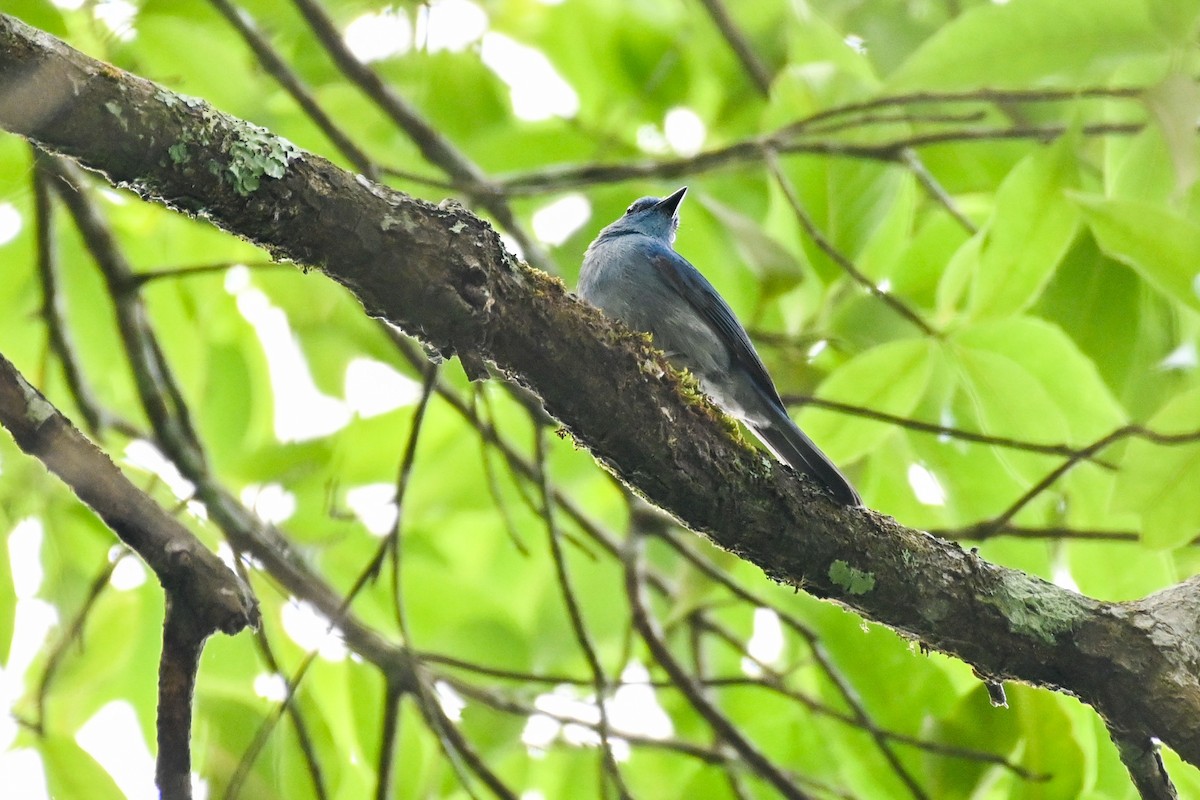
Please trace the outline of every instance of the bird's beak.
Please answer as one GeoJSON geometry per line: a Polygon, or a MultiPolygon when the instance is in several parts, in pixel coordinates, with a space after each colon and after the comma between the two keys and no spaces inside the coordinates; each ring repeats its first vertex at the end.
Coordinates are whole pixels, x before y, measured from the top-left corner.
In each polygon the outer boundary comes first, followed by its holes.
{"type": "Polygon", "coordinates": [[[655,206],[655,210],[669,217],[673,217],[684,196],[688,190],[685,185],[669,196],[659,201],[655,206]]]}

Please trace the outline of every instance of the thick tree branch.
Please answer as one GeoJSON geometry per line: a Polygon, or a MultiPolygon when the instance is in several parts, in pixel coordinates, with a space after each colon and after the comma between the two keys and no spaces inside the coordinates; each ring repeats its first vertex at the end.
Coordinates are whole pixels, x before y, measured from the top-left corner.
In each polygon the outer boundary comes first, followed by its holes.
{"type": "Polygon", "coordinates": [[[7,359],[0,355],[0,424],[6,427],[23,450],[36,457],[65,482],[100,518],[154,570],[166,593],[167,610],[160,663],[157,780],[162,797],[172,800],[188,800],[191,796],[190,733],[195,676],[205,639],[218,630],[230,634],[260,623],[257,603],[247,586],[179,522],[131,483],[118,468],[27,382],[7,359]]]}
{"type": "Polygon", "coordinates": [[[168,593],[159,671],[159,689],[158,696],[156,781],[162,800],[192,800],[191,776],[190,738],[193,699],[199,662],[207,632],[197,627],[195,618],[168,593]]]}
{"type": "Polygon", "coordinates": [[[0,424],[7,429],[21,449],[35,457],[67,484],[112,530],[150,566],[165,589],[189,609],[205,636],[220,631],[231,634],[258,623],[258,606],[248,587],[180,522],[135,486],[118,467],[33,388],[7,359],[0,355],[0,424]]]}
{"type": "Polygon", "coordinates": [[[370,314],[385,317],[443,351],[489,362],[538,391],[549,410],[621,478],[724,548],[760,566],[770,577],[851,607],[932,648],[959,656],[990,678],[1023,681],[1073,693],[1094,706],[1112,727],[1157,736],[1193,764],[1200,764],[1200,648],[1197,644],[1200,593],[1194,580],[1133,604],[1098,602],[1013,570],[997,567],[958,547],[866,510],[839,509],[810,485],[730,436],[728,427],[706,402],[688,398],[659,354],[572,298],[561,284],[512,260],[491,228],[456,206],[435,207],[357,178],[290,146],[264,131],[82,55],[9,17],[0,17],[0,125],[104,173],[110,181],[175,208],[202,216],[284,258],[316,267],[354,292],[370,314]]]}

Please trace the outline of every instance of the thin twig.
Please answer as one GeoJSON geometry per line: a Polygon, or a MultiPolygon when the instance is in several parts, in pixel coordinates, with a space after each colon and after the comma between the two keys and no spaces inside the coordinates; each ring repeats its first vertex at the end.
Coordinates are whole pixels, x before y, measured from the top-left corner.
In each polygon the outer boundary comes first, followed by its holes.
{"type": "Polygon", "coordinates": [[[106,561],[90,583],[80,609],[63,629],[49,653],[35,692],[35,718],[29,725],[39,737],[46,734],[45,722],[47,701],[52,684],[59,668],[70,651],[77,648],[82,650],[84,629],[91,611],[105,590],[109,588],[112,575],[118,563],[131,553],[127,548],[121,548],[116,557],[106,561]]]}
{"type": "Polygon", "coordinates": [[[247,13],[237,8],[228,0],[208,0],[241,36],[266,70],[292,97],[305,113],[355,169],[372,180],[379,180],[379,167],[349,137],[320,106],[310,90],[297,73],[293,71],[267,40],[257,29],[247,13]]]}
{"type": "MultiPolygon", "coordinates": [[[[563,725],[573,725],[598,733],[598,722],[567,713],[557,712],[551,709],[542,709],[523,701],[479,687],[457,678],[446,678],[447,683],[465,698],[477,701],[493,709],[524,719],[536,716],[544,716],[563,725]]],[[[616,733],[623,740],[634,746],[662,749],[696,759],[707,764],[740,767],[745,766],[732,751],[701,745],[671,737],[659,738],[617,729],[616,733]]]]}
{"type": "MultiPolygon", "coordinates": [[[[886,739],[901,739],[902,735],[889,732],[875,724],[852,686],[835,666],[816,632],[793,615],[768,603],[747,589],[686,546],[674,534],[667,532],[660,537],[703,574],[738,598],[755,607],[771,608],[785,625],[803,638],[808,645],[817,664],[838,690],[852,711],[853,717],[841,719],[846,723],[856,725],[867,731],[877,743],[886,758],[911,790],[921,791],[913,779],[888,747],[886,739]]],[[[969,757],[1002,763],[1024,777],[1039,779],[1022,768],[1008,763],[990,754],[969,757]]],[[[925,747],[918,740],[910,741],[914,746],[925,747]]],[[[807,704],[807,700],[797,697],[799,701],[807,704]]],[[[763,664],[764,672],[771,671],[763,664]]]]}
{"type": "Polygon", "coordinates": [[[1099,86],[1070,89],[1025,89],[1007,90],[984,88],[954,92],[921,92],[881,97],[859,102],[844,104],[815,113],[796,122],[784,130],[789,131],[806,130],[814,124],[835,117],[861,113],[882,108],[929,104],[986,103],[992,104],[1070,102],[1082,99],[1110,99],[1139,100],[1147,87],[1136,86],[1114,87],[1099,86]]]}
{"type": "Polygon", "coordinates": [[[1120,427],[1074,453],[1032,486],[998,516],[969,528],[967,534],[973,538],[986,539],[1005,527],[1019,512],[1079,463],[1088,459],[1120,440],[1131,437],[1140,437],[1159,444],[1182,444],[1200,441],[1200,430],[1175,434],[1165,434],[1150,430],[1140,425],[1133,424],[1120,427]]]}
{"type": "Polygon", "coordinates": [[[769,98],[772,80],[770,73],[754,51],[752,45],[732,18],[721,0],[700,0],[716,26],[735,54],[761,95],[769,98]]]}
{"type": "Polygon", "coordinates": [[[461,190],[486,209],[517,243],[530,263],[549,273],[556,273],[558,268],[538,241],[528,234],[517,220],[504,193],[466,155],[461,152],[408,101],[352,53],[338,30],[317,0],[292,0],[315,36],[340,71],[403,130],[428,162],[445,171],[461,190]]]}
{"type": "Polygon", "coordinates": [[[406,644],[411,647],[412,643],[403,609],[401,590],[402,578],[401,562],[402,558],[401,526],[405,508],[405,500],[415,460],[416,449],[425,416],[440,369],[438,364],[428,362],[423,377],[421,394],[413,413],[413,418],[397,477],[394,502],[396,513],[391,529],[384,540],[391,554],[392,582],[392,605],[397,624],[406,644]]]}
{"type": "MultiPolygon", "coordinates": [[[[493,425],[480,417],[472,404],[466,402],[444,382],[439,380],[436,387],[437,394],[444,400],[477,431],[484,442],[493,445],[502,456],[513,474],[536,484],[537,472],[535,465],[501,437],[493,425]]],[[[615,554],[619,551],[618,538],[589,517],[572,498],[556,489],[554,497],[555,505],[565,513],[579,528],[611,554],[615,554]]],[[[415,369],[420,369],[427,360],[416,345],[406,337],[381,322],[382,329],[391,339],[404,359],[415,369]]],[[[589,548],[575,536],[563,531],[564,536],[591,557],[595,557],[589,548]]],[[[536,515],[538,506],[530,500],[529,505],[536,515]]],[[[482,396],[485,406],[489,401],[485,392],[482,396]]]]}
{"type": "MultiPolygon", "coordinates": [[[[320,800],[326,800],[329,796],[325,785],[324,774],[317,753],[317,749],[302,711],[297,704],[289,702],[286,708],[295,730],[299,746],[311,779],[315,796],[320,800]]],[[[255,643],[261,657],[270,674],[276,676],[284,682],[285,696],[292,696],[295,692],[295,686],[285,674],[274,652],[269,636],[263,625],[254,632],[255,643]]],[[[235,553],[232,559],[235,569],[244,582],[250,583],[250,578],[241,554],[235,553]]]]}
{"type": "Polygon", "coordinates": [[[464,790],[473,798],[477,797],[464,771],[468,769],[478,777],[495,795],[503,800],[518,800],[518,794],[505,784],[473,747],[458,728],[446,717],[431,690],[422,681],[420,693],[415,696],[426,720],[456,773],[464,790]]]}
{"type": "Polygon", "coordinates": [[[901,151],[901,160],[906,165],[929,195],[937,201],[959,224],[968,234],[973,235],[978,232],[978,228],[962,211],[949,193],[941,185],[927,168],[913,149],[909,148],[901,151]]]}
{"type": "MultiPolygon", "coordinates": [[[[1077,529],[1061,526],[1032,527],[1008,524],[996,529],[984,530],[976,526],[960,529],[929,529],[929,533],[942,538],[958,540],[980,540],[1002,536],[1029,539],[1071,539],[1089,541],[1135,542],[1140,541],[1140,534],[1133,531],[1126,531],[1091,529],[1077,529]]],[[[1193,546],[1200,544],[1200,539],[1191,541],[1193,546]]]]}
{"type": "Polygon", "coordinates": [[[849,276],[870,294],[881,300],[926,335],[935,337],[939,335],[924,319],[893,294],[882,290],[867,276],[820,231],[801,203],[795,188],[784,172],[774,151],[768,148],[764,154],[768,168],[783,192],[798,222],[815,244],[824,252],[849,276]]]}
{"type": "Polygon", "coordinates": [[[613,753],[610,737],[611,727],[607,709],[608,681],[587,630],[581,609],[572,586],[556,520],[555,508],[547,470],[545,440],[545,426],[535,423],[535,457],[542,502],[542,512],[556,574],[563,600],[577,643],[589,666],[600,724],[598,729],[601,743],[603,770],[612,780],[620,797],[626,798],[630,796],[613,753]]]}
{"type": "MultiPolygon", "coordinates": [[[[904,151],[933,145],[1011,140],[1031,140],[1049,142],[1065,134],[1069,126],[1054,123],[1050,125],[1017,125],[1006,127],[967,127],[903,136],[871,144],[856,143],[838,139],[790,138],[778,132],[751,137],[687,157],[605,164],[559,165],[534,171],[504,175],[496,179],[502,191],[509,196],[534,195],[626,181],[677,178],[761,163],[768,149],[787,154],[802,154],[901,163],[904,151]]],[[[1123,135],[1133,135],[1145,129],[1145,123],[1086,123],[1077,129],[1083,137],[1123,135]]]]}
{"type": "Polygon", "coordinates": [[[804,136],[826,136],[830,134],[853,130],[862,131],[869,127],[879,125],[903,125],[909,127],[920,124],[964,124],[984,121],[986,114],[982,110],[956,113],[923,113],[901,112],[868,113],[844,119],[833,119],[817,123],[804,129],[804,136]]]}
{"type": "MultiPolygon", "coordinates": [[[[834,665],[821,644],[819,637],[806,626],[802,626],[815,660],[852,710],[852,724],[865,731],[871,736],[884,759],[906,788],[911,796],[920,800],[927,800],[928,796],[894,751],[887,735],[869,716],[861,699],[851,685],[834,665]]],[[[714,633],[742,658],[750,661],[766,674],[771,674],[778,680],[782,680],[769,665],[763,663],[748,651],[745,644],[732,632],[712,620],[705,613],[695,613],[694,617],[702,627],[714,633]]]]}
{"type": "Polygon", "coordinates": [[[625,587],[633,624],[655,660],[660,665],[698,713],[719,736],[725,742],[736,751],[758,776],[770,784],[784,797],[794,800],[802,800],[810,796],[752,744],[724,714],[704,697],[703,691],[670,652],[658,623],[650,614],[644,597],[645,583],[642,562],[642,543],[640,535],[632,533],[626,543],[624,558],[625,564],[625,587]]]}
{"type": "MultiPolygon", "coordinates": [[[[793,395],[783,397],[785,404],[803,406],[808,405],[854,416],[883,422],[907,429],[938,436],[1022,451],[1067,457],[1075,457],[1081,455],[1081,449],[1065,443],[1055,444],[1042,444],[1025,440],[996,436],[904,417],[865,407],[817,397],[813,395],[793,395]]],[[[1109,469],[1113,466],[1102,462],[1096,462],[1109,469]]],[[[1096,461],[1095,456],[1088,456],[1090,460],[1096,461]]]]}
{"type": "Polygon", "coordinates": [[[226,272],[230,269],[237,267],[245,267],[252,270],[286,269],[293,272],[296,268],[292,265],[273,261],[249,261],[245,262],[220,262],[164,268],[148,272],[142,272],[134,273],[130,279],[132,285],[139,288],[157,280],[185,278],[215,273],[226,272]]]}
{"type": "Polygon", "coordinates": [[[103,427],[110,426],[130,436],[136,436],[137,432],[131,423],[102,408],[85,378],[69,331],[64,299],[59,285],[57,249],[55,237],[48,154],[33,147],[34,163],[33,177],[36,223],[37,268],[42,294],[41,315],[46,324],[50,349],[60,362],[68,389],[78,408],[87,431],[95,437],[103,427]]]}

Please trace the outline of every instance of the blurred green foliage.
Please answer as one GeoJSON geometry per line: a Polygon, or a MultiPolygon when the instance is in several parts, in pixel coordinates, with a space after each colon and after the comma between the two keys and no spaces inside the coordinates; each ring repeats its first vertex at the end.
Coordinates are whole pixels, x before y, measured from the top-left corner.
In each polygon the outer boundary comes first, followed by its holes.
{"type": "MultiPolygon", "coordinates": [[[[727,7],[773,82],[763,95],[700,2],[487,0],[474,5],[487,19],[487,34],[455,50],[429,46],[469,0],[387,7],[408,24],[414,41],[372,66],[461,152],[506,186],[520,224],[567,193],[587,196],[588,219],[548,249],[564,280],[573,284],[585,244],[635,197],[674,190],[684,179],[622,179],[622,165],[694,157],[670,120],[699,119],[706,153],[765,136],[826,110],[888,96],[954,92],[954,96],[877,107],[805,124],[778,163],[816,229],[866,276],[938,332],[931,336],[864,289],[809,235],[762,157],[683,166],[690,192],[677,245],[723,292],[753,332],[781,391],[1021,443],[1081,448],[1130,422],[1170,435],[1200,431],[1200,192],[1195,181],[1199,2],[1174,0],[883,0],[746,0],[727,7]],[[508,86],[487,63],[499,36],[542,54],[578,97],[578,113],[530,121],[515,116],[508,86]],[[559,173],[577,165],[611,169],[611,176],[582,187],[559,173]]],[[[354,488],[395,482],[418,391],[397,408],[308,441],[279,441],[276,416],[340,414],[273,391],[272,369],[244,305],[282,309],[316,389],[338,399],[354,358],[382,360],[418,383],[422,377],[343,290],[315,274],[260,265],[266,258],[235,237],[104,187],[96,195],[129,260],[146,274],[199,264],[252,264],[250,270],[157,277],[142,292],[220,480],[233,490],[276,483],[296,500],[281,528],[334,587],[348,591],[378,545],[346,500],[354,488]]],[[[423,424],[403,510],[402,596],[411,646],[484,666],[589,680],[546,545],[537,486],[518,474],[447,401],[434,397],[423,424]]],[[[1026,779],[997,765],[897,745],[898,759],[933,798],[1131,798],[1135,794],[1098,719],[1072,699],[1043,690],[1010,689],[1010,710],[993,709],[967,665],[916,650],[895,634],[767,581],[758,571],[693,540],[695,550],[774,607],[805,621],[878,726],[917,738],[990,751],[1047,780],[1026,779]]],[[[1061,534],[987,539],[981,555],[1113,601],[1140,597],[1195,573],[1200,514],[1200,441],[1166,444],[1131,436],[1071,470],[1012,516],[1013,525],[1061,534]],[[1135,533],[1137,541],[1089,541],[1092,531],[1135,533]]],[[[960,438],[814,404],[798,411],[801,425],[855,481],[869,505],[911,526],[953,532],[996,518],[1065,457],[960,438]]],[[[331,142],[268,75],[232,27],[204,0],[146,0],[117,32],[98,19],[103,2],[68,11],[38,0],[9,0],[2,8],[120,67],[247,119],[349,168],[331,142]]],[[[73,735],[98,708],[115,699],[132,703],[151,743],[161,590],[150,584],[102,592],[48,690],[43,739],[24,731],[15,745],[37,747],[56,798],[121,796],[73,735]]],[[[896,772],[865,732],[760,688],[714,688],[716,702],[768,756],[795,773],[862,798],[906,796],[896,772]]],[[[435,202],[453,191],[413,177],[445,177],[334,65],[291,4],[250,0],[240,5],[342,129],[406,191],[435,202]]],[[[73,620],[113,540],[65,490],[0,436],[0,512],[6,530],[29,516],[45,523],[39,598],[73,620]]],[[[25,142],[0,136],[0,202],[20,215],[20,230],[1,244],[0,347],[63,411],[81,421],[41,319],[31,158],[25,142]]],[[[362,662],[317,660],[298,696],[331,797],[363,797],[373,790],[383,695],[381,678],[362,662]]],[[[218,797],[273,702],[255,693],[254,678],[269,671],[248,635],[209,643],[198,689],[195,768],[218,797]]],[[[69,328],[84,375],[103,406],[145,428],[105,291],[78,236],[60,209],[55,228],[69,328]]],[[[534,756],[520,740],[525,720],[468,699],[460,729],[513,789],[553,798],[599,795],[596,749],[559,743],[534,756]]],[[[631,638],[620,564],[593,543],[567,549],[573,584],[595,649],[610,678],[650,657],[631,638]]],[[[713,765],[653,747],[638,747],[621,769],[635,797],[730,798],[738,765],[713,765]]],[[[651,561],[680,584],[673,604],[655,602],[681,658],[690,657],[687,615],[699,607],[746,642],[753,613],[663,547],[651,561]]],[[[434,732],[406,705],[401,718],[395,798],[467,797],[434,732]]],[[[550,481],[600,525],[622,533],[628,508],[608,475],[570,441],[548,436],[550,481]]],[[[285,720],[252,765],[242,797],[313,797],[296,736],[285,720]]],[[[534,429],[525,408],[495,382],[472,388],[453,364],[440,377],[518,453],[533,458],[534,429]]],[[[778,664],[790,687],[844,711],[846,701],[800,637],[789,631],[778,664]]],[[[268,576],[254,576],[270,641],[289,676],[306,654],[280,627],[288,599],[268,576]]],[[[676,690],[657,692],[678,737],[708,745],[713,734],[676,690]]],[[[353,611],[389,637],[398,637],[386,578],[364,590],[353,611]]],[[[6,548],[0,548],[0,656],[7,658],[18,608],[6,548]]],[[[745,675],[741,652],[713,638],[701,646],[709,675],[745,675]]],[[[24,676],[26,694],[13,711],[27,720],[60,625],[24,676]]],[[[383,4],[332,0],[323,5],[342,29],[383,4]]],[[[509,681],[496,685],[529,705],[552,685],[509,681]]],[[[159,480],[131,466],[134,478],[169,507],[178,502],[159,480]]],[[[1200,791],[1200,772],[1171,761],[1182,790],[1200,791]]],[[[129,439],[110,429],[99,439],[119,460],[129,439]]],[[[200,519],[188,521],[215,548],[220,535],[200,519]]],[[[748,797],[772,797],[765,785],[747,779],[748,797]]]]}

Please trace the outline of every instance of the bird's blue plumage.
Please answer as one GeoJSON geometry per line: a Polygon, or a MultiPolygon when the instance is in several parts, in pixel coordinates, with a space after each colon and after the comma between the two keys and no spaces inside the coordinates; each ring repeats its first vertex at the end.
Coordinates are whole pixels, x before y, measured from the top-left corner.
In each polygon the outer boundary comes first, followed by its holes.
{"type": "Polygon", "coordinates": [[[859,505],[858,494],[838,470],[791,420],[768,373],[741,323],[710,282],[671,246],[679,223],[676,211],[687,187],[664,199],[649,197],[636,200],[620,219],[603,229],[586,251],[578,291],[584,299],[637,330],[648,332],[673,363],[694,373],[704,390],[722,407],[745,423],[782,460],[823,484],[842,504],[859,505]]]}
{"type": "Polygon", "coordinates": [[[753,347],[743,326],[739,323],[730,307],[706,278],[684,258],[667,247],[660,247],[651,260],[661,271],[664,277],[698,314],[716,330],[730,350],[732,365],[741,370],[752,380],[756,388],[782,408],[783,404],[764,365],[753,347]]]}

